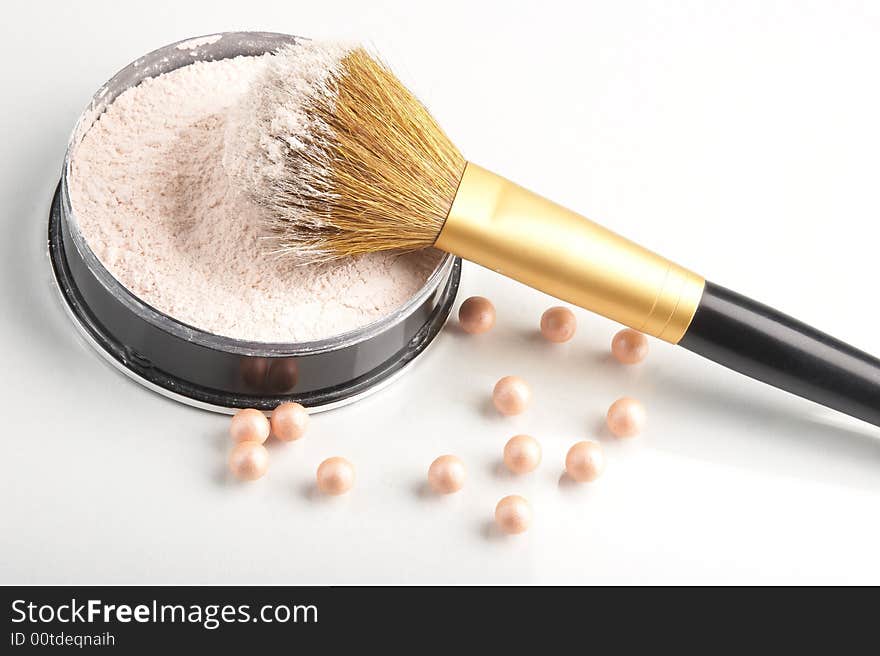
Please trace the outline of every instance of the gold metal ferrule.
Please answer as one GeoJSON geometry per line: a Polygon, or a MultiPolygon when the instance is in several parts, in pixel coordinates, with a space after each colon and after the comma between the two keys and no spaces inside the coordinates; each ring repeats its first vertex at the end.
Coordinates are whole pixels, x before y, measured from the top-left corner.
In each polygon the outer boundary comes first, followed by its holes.
{"type": "Polygon", "coordinates": [[[472,163],[468,163],[446,222],[436,242],[436,246],[566,301],[595,312],[642,332],[676,344],[687,331],[701,298],[705,282],[703,278],[612,232],[593,222],[472,163]]]}

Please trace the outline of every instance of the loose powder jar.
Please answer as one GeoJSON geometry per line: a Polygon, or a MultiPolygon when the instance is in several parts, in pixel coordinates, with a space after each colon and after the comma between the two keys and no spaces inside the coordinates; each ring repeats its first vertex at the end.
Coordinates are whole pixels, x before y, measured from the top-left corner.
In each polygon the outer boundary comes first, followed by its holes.
{"type": "Polygon", "coordinates": [[[49,251],[53,271],[66,309],[86,339],[112,364],[147,387],[193,405],[228,413],[246,407],[270,410],[286,400],[298,402],[315,411],[348,403],[393,380],[430,344],[447,318],[458,287],[460,261],[434,250],[411,253],[378,253],[329,264],[303,265],[276,257],[265,250],[260,225],[262,206],[238,187],[230,174],[225,135],[228,121],[278,48],[297,43],[297,37],[270,33],[225,33],[171,44],[133,62],[101,87],[75,126],[50,214],[49,251]]]}

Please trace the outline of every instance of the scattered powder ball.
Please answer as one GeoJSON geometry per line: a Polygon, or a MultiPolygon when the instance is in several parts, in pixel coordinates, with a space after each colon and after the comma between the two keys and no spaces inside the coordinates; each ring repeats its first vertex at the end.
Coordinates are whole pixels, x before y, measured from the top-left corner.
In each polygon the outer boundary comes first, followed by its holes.
{"type": "Polygon", "coordinates": [[[494,306],[489,299],[479,296],[474,296],[465,300],[459,308],[459,320],[462,330],[469,334],[480,334],[488,332],[494,326],[496,319],[496,314],[494,306]]]}
{"type": "Polygon", "coordinates": [[[577,321],[573,312],[567,308],[562,306],[555,306],[544,312],[540,321],[540,331],[544,338],[553,343],[563,343],[569,341],[575,334],[577,325],[577,321]]]}
{"type": "Polygon", "coordinates": [[[464,485],[466,476],[466,472],[464,464],[462,460],[456,456],[452,455],[444,455],[435,459],[430,466],[428,472],[428,481],[430,486],[433,491],[439,494],[450,494],[461,490],[464,485]]]}
{"type": "Polygon", "coordinates": [[[318,489],[323,493],[336,496],[348,492],[354,485],[356,476],[354,466],[347,459],[340,457],[332,457],[323,461],[317,469],[316,480],[318,489]]]}
{"type": "Polygon", "coordinates": [[[646,336],[640,332],[630,329],[624,329],[615,334],[612,341],[611,350],[615,359],[624,364],[636,364],[644,361],[647,356],[649,348],[649,344],[646,336]]]}
{"type": "Polygon", "coordinates": [[[518,495],[510,495],[501,499],[496,506],[495,513],[495,520],[498,527],[504,534],[517,534],[525,532],[531,525],[533,516],[530,504],[526,499],[518,495]]]}
{"type": "Polygon", "coordinates": [[[498,380],[493,390],[492,399],[497,410],[502,414],[508,416],[522,414],[530,403],[532,394],[531,389],[526,381],[517,376],[505,376],[498,380]]]}
{"type": "Polygon", "coordinates": [[[646,411],[644,405],[636,399],[624,397],[617,400],[610,406],[606,416],[606,424],[614,436],[622,438],[634,437],[643,431],[646,423],[646,411]]]}
{"type": "Polygon", "coordinates": [[[248,481],[259,479],[267,472],[269,464],[269,452],[259,441],[243,441],[236,444],[229,455],[228,464],[230,472],[238,479],[248,481]]]}
{"type": "Polygon", "coordinates": [[[503,462],[512,473],[519,474],[528,473],[534,471],[540,463],[542,458],[542,450],[540,445],[533,437],[523,434],[512,437],[506,444],[503,451],[503,462]]]}
{"type": "Polygon", "coordinates": [[[588,441],[581,441],[572,446],[567,453],[565,460],[565,470],[569,477],[578,482],[591,482],[597,479],[603,473],[605,466],[605,460],[603,448],[598,442],[588,441]]]}
{"type": "Polygon", "coordinates": [[[253,408],[249,408],[240,410],[231,418],[229,431],[231,436],[235,442],[254,441],[261,443],[265,442],[270,433],[270,424],[268,420],[261,411],[253,408]]]}
{"type": "Polygon", "coordinates": [[[153,307],[193,327],[234,338],[267,342],[299,342],[325,338],[360,327],[391,313],[422,287],[442,256],[436,251],[373,254],[324,265],[302,266],[265,256],[260,225],[261,209],[234,183],[223,164],[227,121],[252,82],[273,62],[273,54],[197,63],[145,81],[120,95],[87,133],[75,151],[70,182],[71,199],[83,236],[102,263],[125,287],[153,307]]]}
{"type": "Polygon", "coordinates": [[[285,402],[276,407],[272,413],[270,421],[272,434],[278,439],[287,442],[300,439],[305,433],[310,421],[309,413],[301,404],[292,402],[285,402]]]}

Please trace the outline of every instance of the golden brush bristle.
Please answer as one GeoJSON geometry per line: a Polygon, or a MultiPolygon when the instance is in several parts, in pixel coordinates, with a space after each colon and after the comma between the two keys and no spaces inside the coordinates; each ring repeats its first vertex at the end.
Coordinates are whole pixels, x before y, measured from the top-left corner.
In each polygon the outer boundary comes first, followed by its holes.
{"type": "Polygon", "coordinates": [[[290,58],[288,64],[306,72],[293,79],[281,65],[266,78],[276,87],[256,109],[271,114],[259,118],[263,148],[271,153],[269,165],[257,175],[258,199],[266,207],[274,250],[303,262],[325,261],[358,254],[387,250],[414,250],[431,246],[442,228],[465,167],[464,158],[420,102],[387,67],[361,47],[345,50],[329,66],[319,44],[299,44],[278,56],[290,58]]]}

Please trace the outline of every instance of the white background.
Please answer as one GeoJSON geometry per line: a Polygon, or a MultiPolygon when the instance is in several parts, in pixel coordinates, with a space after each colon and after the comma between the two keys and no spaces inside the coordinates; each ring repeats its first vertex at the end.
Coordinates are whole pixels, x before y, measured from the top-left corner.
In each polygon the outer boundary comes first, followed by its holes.
{"type": "Polygon", "coordinates": [[[70,128],[94,90],[126,63],[167,42],[222,30],[259,29],[322,37],[359,37],[373,43],[427,103],[467,156],[594,218],[727,286],[772,304],[869,351],[880,352],[877,259],[880,164],[880,10],[876,3],[814,2],[462,2],[78,2],[7,2],[0,26],[0,296],[2,435],[0,450],[0,583],[809,583],[880,583],[880,430],[755,383],[674,347],[655,342],[644,366],[626,368],[607,359],[614,324],[578,310],[579,332],[568,345],[552,346],[535,337],[538,318],[551,299],[474,266],[465,268],[461,298],[480,293],[494,299],[499,313],[496,331],[474,339],[450,326],[426,356],[395,386],[352,407],[316,417],[302,443],[272,447],[271,472],[255,484],[234,484],[225,475],[227,419],[154,396],[111,369],[78,339],[53,293],[45,252],[46,215],[70,128]],[[650,427],[642,437],[620,444],[599,430],[606,406],[622,394],[640,397],[648,407],[650,427]],[[601,439],[610,461],[605,477],[582,487],[559,479],[567,446],[584,438],[601,439]],[[344,499],[318,499],[311,487],[316,464],[330,455],[345,455],[358,466],[358,487],[344,499]],[[512,372],[530,380],[537,399],[528,413],[512,420],[499,417],[486,405],[495,379],[512,372]],[[533,433],[544,446],[545,461],[535,474],[516,479],[497,471],[502,445],[515,432],[533,433]],[[427,464],[442,453],[458,453],[470,468],[466,490],[448,499],[424,494],[427,464]],[[532,532],[508,540],[490,530],[494,504],[509,492],[528,496],[537,516],[532,532]]]}

